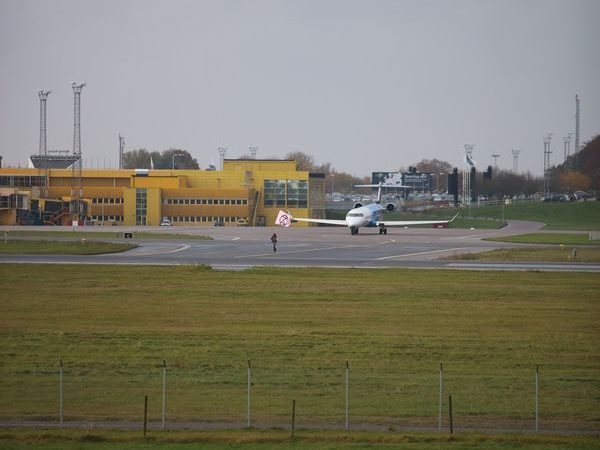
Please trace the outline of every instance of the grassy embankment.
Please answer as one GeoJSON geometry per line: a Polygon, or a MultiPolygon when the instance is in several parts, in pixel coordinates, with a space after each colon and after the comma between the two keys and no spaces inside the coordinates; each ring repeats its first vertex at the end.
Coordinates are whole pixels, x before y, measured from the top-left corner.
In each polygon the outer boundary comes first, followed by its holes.
{"type": "Polygon", "coordinates": [[[24,254],[47,255],[90,255],[114,253],[122,252],[137,247],[136,245],[125,243],[115,243],[91,241],[87,240],[84,242],[80,241],[57,241],[35,240],[9,240],[5,241],[0,241],[0,254],[24,254]]]}
{"type": "Polygon", "coordinates": [[[239,273],[217,272],[201,267],[136,267],[24,265],[0,265],[0,362],[0,418],[13,420],[26,419],[56,420],[58,411],[58,361],[63,358],[65,374],[65,415],[67,420],[140,420],[144,394],[148,394],[150,420],[160,419],[163,359],[168,366],[168,421],[221,421],[245,423],[247,359],[253,366],[253,421],[263,426],[288,426],[292,398],[297,400],[297,424],[344,426],[344,363],[350,363],[350,422],[392,425],[437,425],[439,363],[445,363],[445,394],[453,394],[455,426],[478,425],[533,427],[535,365],[540,364],[542,428],[599,428],[598,399],[600,395],[600,328],[599,279],[597,274],[576,273],[470,272],[413,270],[257,269],[239,273]]]}
{"type": "Polygon", "coordinates": [[[600,262],[600,240],[590,240],[588,233],[535,233],[520,235],[485,239],[496,242],[507,242],[521,244],[544,244],[552,247],[533,247],[498,249],[485,252],[459,255],[448,258],[462,260],[531,261],[554,262],[582,262],[587,263],[600,262]]]}
{"type": "Polygon", "coordinates": [[[75,255],[90,255],[122,252],[137,247],[133,242],[138,239],[185,240],[208,240],[213,238],[201,235],[192,235],[172,233],[133,232],[134,239],[124,239],[123,232],[87,231],[70,231],[48,230],[42,228],[38,230],[11,230],[0,233],[0,254],[75,255]],[[126,242],[115,242],[117,240],[126,242]]]}
{"type": "Polygon", "coordinates": [[[497,435],[430,433],[387,433],[359,432],[345,433],[326,431],[314,432],[298,430],[292,440],[289,431],[275,430],[212,431],[206,432],[149,432],[146,439],[141,438],[139,431],[68,430],[65,431],[48,430],[0,430],[0,448],[19,450],[24,449],[65,450],[102,450],[106,449],[133,450],[176,449],[237,450],[306,449],[310,450],[375,449],[437,450],[444,448],[508,450],[565,450],[570,449],[585,450],[598,449],[598,437],[573,437],[538,435],[521,435],[511,434],[497,435]]]}
{"type": "MultiPolygon", "coordinates": [[[[515,203],[511,205],[478,207],[474,205],[470,207],[432,209],[419,213],[386,213],[387,220],[440,220],[452,218],[459,211],[460,215],[450,226],[454,228],[497,228],[502,226],[502,220],[525,220],[541,222],[546,224],[544,230],[563,230],[600,231],[600,202],[596,201],[587,202],[553,203],[538,202],[528,203],[515,203]]],[[[327,211],[328,217],[333,218],[341,218],[345,217],[345,211],[327,211]]]]}
{"type": "MultiPolygon", "coordinates": [[[[9,239],[16,237],[30,238],[62,238],[79,240],[83,238],[90,239],[124,239],[123,231],[68,231],[48,229],[41,227],[37,230],[17,230],[13,229],[0,232],[0,239],[4,239],[4,232],[9,239]]],[[[153,239],[168,240],[172,239],[213,240],[209,236],[193,234],[181,234],[165,230],[163,233],[157,232],[133,231],[133,239],[153,239]]]]}

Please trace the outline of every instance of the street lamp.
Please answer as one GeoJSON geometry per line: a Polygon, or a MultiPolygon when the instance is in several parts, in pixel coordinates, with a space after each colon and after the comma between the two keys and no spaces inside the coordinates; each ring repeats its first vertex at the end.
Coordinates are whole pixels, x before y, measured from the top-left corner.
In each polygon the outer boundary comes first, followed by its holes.
{"type": "Polygon", "coordinates": [[[175,158],[177,156],[183,156],[183,154],[181,153],[173,153],[172,158],[172,170],[174,170],[175,158]]]}

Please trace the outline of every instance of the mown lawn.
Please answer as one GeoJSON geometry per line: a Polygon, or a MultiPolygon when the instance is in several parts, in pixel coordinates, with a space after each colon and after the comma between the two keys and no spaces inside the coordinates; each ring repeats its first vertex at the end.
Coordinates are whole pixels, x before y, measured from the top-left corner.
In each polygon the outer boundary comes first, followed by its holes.
{"type": "Polygon", "coordinates": [[[599,276],[583,273],[474,272],[414,270],[258,269],[233,273],[192,266],[173,267],[12,265],[0,264],[0,379],[0,417],[4,419],[31,419],[58,420],[58,368],[61,358],[64,365],[64,410],[66,421],[141,420],[144,394],[149,396],[150,419],[160,420],[163,359],[167,365],[167,416],[170,421],[220,421],[246,423],[248,359],[252,366],[252,421],[263,426],[287,426],[292,399],[296,399],[298,423],[343,427],[345,364],[350,366],[350,423],[437,425],[439,365],[444,362],[444,395],[453,394],[456,424],[500,424],[531,429],[534,416],[534,381],[536,364],[540,366],[542,426],[548,428],[597,428],[600,381],[599,276]]]}
{"type": "Polygon", "coordinates": [[[75,241],[57,241],[35,240],[17,240],[13,239],[4,241],[0,241],[0,254],[25,254],[48,255],[89,255],[115,253],[122,252],[137,247],[135,244],[122,243],[96,242],[83,238],[75,241]]]}

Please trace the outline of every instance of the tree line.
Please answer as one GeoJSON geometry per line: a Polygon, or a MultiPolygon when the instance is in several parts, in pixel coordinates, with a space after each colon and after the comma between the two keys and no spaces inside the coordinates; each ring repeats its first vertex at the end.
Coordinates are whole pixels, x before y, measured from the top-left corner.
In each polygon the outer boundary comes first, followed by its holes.
{"type": "MultiPolygon", "coordinates": [[[[552,192],[558,193],[593,190],[600,191],[600,134],[584,145],[581,150],[568,158],[565,162],[550,169],[550,183],[552,192]]],[[[501,198],[542,193],[544,188],[544,176],[535,176],[530,173],[516,173],[512,171],[492,168],[491,177],[487,176],[481,171],[477,171],[475,182],[477,193],[492,198],[501,198]]],[[[312,155],[299,151],[286,153],[283,159],[296,161],[296,170],[325,174],[326,192],[348,193],[355,190],[354,185],[370,183],[371,177],[367,175],[362,177],[334,169],[331,163],[317,163],[312,155]]],[[[186,150],[172,148],[161,152],[155,151],[150,152],[145,149],[132,150],[124,153],[124,169],[142,168],[167,169],[200,169],[197,160],[186,150]]],[[[435,159],[423,159],[407,168],[399,167],[397,172],[406,172],[414,168],[421,173],[431,173],[436,180],[434,187],[441,191],[447,191],[447,176],[454,168],[449,162],[435,159]]],[[[245,155],[238,159],[250,159],[245,155]]],[[[208,170],[214,170],[213,166],[208,170]]]]}

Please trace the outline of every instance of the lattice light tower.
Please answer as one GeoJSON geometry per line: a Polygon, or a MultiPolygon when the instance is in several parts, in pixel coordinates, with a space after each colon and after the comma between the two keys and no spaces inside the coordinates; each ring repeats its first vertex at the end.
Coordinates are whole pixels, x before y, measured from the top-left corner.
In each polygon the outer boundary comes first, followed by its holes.
{"type": "Polygon", "coordinates": [[[580,139],[580,101],[578,95],[576,95],[575,99],[576,103],[575,124],[575,135],[574,150],[574,154],[578,152],[579,151],[580,139]]]}
{"type": "Polygon", "coordinates": [[[570,144],[572,136],[572,133],[569,133],[568,136],[563,137],[564,149],[564,162],[566,162],[570,155],[570,144]]]}
{"type": "Polygon", "coordinates": [[[73,146],[73,155],[79,158],[73,165],[73,175],[71,212],[73,216],[73,221],[82,219],[84,215],[83,203],[81,200],[83,196],[82,177],[82,159],[81,142],[80,119],[80,114],[81,92],[86,83],[82,83],[72,82],[72,87],[74,94],[74,123],[73,146]]]}
{"type": "Polygon", "coordinates": [[[40,130],[39,151],[39,155],[47,156],[47,146],[46,123],[46,106],[48,95],[53,91],[49,90],[39,90],[38,94],[40,101],[40,130]]]}
{"type": "Polygon", "coordinates": [[[227,152],[227,147],[218,147],[218,151],[220,156],[220,170],[223,170],[223,168],[225,156],[227,152]]]}
{"type": "Polygon", "coordinates": [[[471,201],[471,182],[470,178],[471,172],[471,167],[473,166],[472,153],[474,146],[473,144],[464,144],[465,152],[465,169],[463,173],[463,203],[470,205],[471,201]]]}
{"type": "Polygon", "coordinates": [[[47,155],[48,157],[47,144],[46,117],[47,96],[51,93],[51,90],[39,90],[38,94],[40,101],[40,126],[39,149],[39,155],[44,157],[44,189],[43,196],[48,197],[48,187],[49,173],[48,162],[47,155]]]}
{"type": "Polygon", "coordinates": [[[123,168],[124,162],[123,160],[124,156],[125,142],[125,138],[119,134],[118,136],[119,142],[119,169],[122,170],[123,168]]]}
{"type": "Polygon", "coordinates": [[[256,159],[256,155],[257,153],[258,147],[254,146],[250,146],[249,148],[250,156],[251,159],[256,159]]]}
{"type": "Polygon", "coordinates": [[[550,147],[552,137],[552,133],[550,133],[545,137],[543,138],[544,146],[544,192],[547,197],[550,193],[550,157],[551,152],[550,147]]]}
{"type": "Polygon", "coordinates": [[[494,161],[494,167],[497,167],[497,160],[500,156],[500,154],[493,154],[491,155],[494,161]]]}
{"type": "Polygon", "coordinates": [[[513,171],[514,173],[518,173],[518,160],[521,150],[517,149],[513,149],[512,151],[513,159],[513,171]]]}

